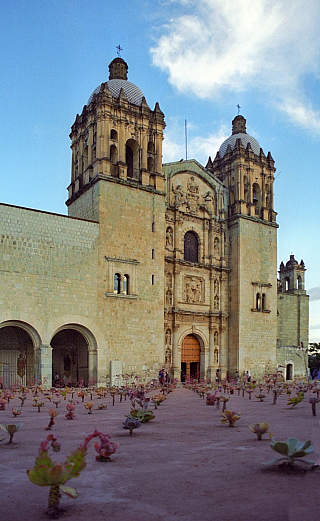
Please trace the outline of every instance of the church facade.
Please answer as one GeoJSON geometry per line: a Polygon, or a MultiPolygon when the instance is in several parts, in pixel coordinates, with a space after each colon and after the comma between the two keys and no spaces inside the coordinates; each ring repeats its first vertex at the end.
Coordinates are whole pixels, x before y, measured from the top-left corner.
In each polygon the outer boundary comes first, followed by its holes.
{"type": "MultiPolygon", "coordinates": [[[[0,204],[1,232],[0,255],[0,380],[6,385],[29,382],[102,384],[120,382],[123,377],[153,378],[163,366],[176,378],[184,380],[190,377],[214,379],[217,369],[223,377],[247,371],[257,377],[276,369],[280,358],[283,364],[291,363],[282,347],[292,344],[308,343],[308,299],[304,286],[304,265],[280,266],[280,284],[277,280],[277,224],[273,197],[274,161],[270,153],[264,154],[257,141],[246,133],[246,121],[240,114],[232,121],[232,134],[221,146],[213,162],[210,157],[205,167],[191,159],[162,165],[162,143],[165,124],[158,102],[152,111],[139,88],[127,80],[127,65],[123,59],[115,58],[109,66],[110,78],[95,90],[71,128],[72,169],[67,202],[68,216],[0,204]]],[[[297,374],[293,363],[289,378],[297,374]]]]}

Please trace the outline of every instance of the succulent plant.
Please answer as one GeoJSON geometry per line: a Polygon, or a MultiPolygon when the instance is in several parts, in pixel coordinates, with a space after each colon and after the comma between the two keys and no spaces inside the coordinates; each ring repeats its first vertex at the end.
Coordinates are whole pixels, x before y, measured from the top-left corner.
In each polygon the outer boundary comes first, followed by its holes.
{"type": "Polygon", "coordinates": [[[93,437],[98,436],[100,439],[100,443],[95,442],[94,447],[97,453],[96,460],[100,462],[105,462],[110,461],[110,456],[115,453],[118,447],[118,444],[111,441],[111,436],[110,435],[95,431],[93,437]]]}
{"type": "Polygon", "coordinates": [[[304,392],[300,391],[302,392],[298,392],[297,396],[289,399],[287,405],[291,405],[292,407],[290,408],[293,408],[294,407],[304,399],[304,392]]]}
{"type": "Polygon", "coordinates": [[[267,396],[266,394],[260,392],[258,395],[255,395],[255,398],[259,399],[260,403],[261,401],[262,403],[267,396]]]}
{"type": "Polygon", "coordinates": [[[316,449],[311,445],[311,441],[309,440],[305,442],[300,442],[298,438],[292,437],[288,438],[286,442],[276,442],[274,438],[272,438],[271,447],[274,451],[280,454],[280,457],[274,458],[273,460],[263,463],[265,465],[271,465],[280,463],[285,463],[292,467],[295,463],[300,462],[310,466],[313,466],[316,462],[303,459],[307,455],[311,453],[316,449]]]}
{"type": "Polygon", "coordinates": [[[52,427],[55,423],[54,418],[58,416],[59,414],[59,412],[52,408],[50,408],[48,412],[49,416],[50,416],[50,420],[48,426],[44,429],[49,430],[51,430],[52,427]]]}
{"type": "Polygon", "coordinates": [[[229,425],[229,427],[234,427],[234,422],[241,418],[241,412],[238,413],[238,414],[233,411],[229,410],[226,409],[224,412],[221,412],[222,418],[220,421],[221,424],[228,423],[229,425]]]}
{"type": "Polygon", "coordinates": [[[141,423],[139,419],[129,416],[128,415],[126,419],[123,423],[123,428],[131,430],[130,431],[130,436],[132,436],[132,433],[134,429],[141,427],[141,423]]]}
{"type": "Polygon", "coordinates": [[[147,409],[134,409],[130,411],[130,416],[134,418],[138,418],[139,419],[141,423],[146,423],[149,421],[150,421],[155,418],[155,416],[152,411],[150,411],[147,409]]]}
{"type": "Polygon", "coordinates": [[[248,426],[251,431],[257,434],[257,439],[260,440],[262,439],[262,435],[268,432],[269,426],[270,425],[266,422],[262,422],[264,423],[257,423],[248,426]]]}
{"type": "Polygon", "coordinates": [[[39,455],[36,459],[36,463],[33,469],[28,470],[27,474],[31,482],[40,486],[50,486],[48,506],[48,514],[50,517],[57,518],[60,512],[59,507],[61,492],[73,498],[77,498],[77,491],[73,488],[65,486],[65,483],[72,478],[78,477],[86,465],[85,458],[87,450],[87,444],[89,440],[85,440],[84,445],[78,448],[67,458],[65,463],[61,464],[57,464],[53,462],[48,454],[50,446],[54,452],[60,451],[60,445],[51,433],[44,442],[40,444],[39,455]]]}
{"type": "MultiPolygon", "coordinates": [[[[23,423],[20,423],[16,424],[0,424],[0,428],[10,436],[8,444],[12,444],[14,434],[20,430],[23,425],[23,423]]],[[[5,437],[0,439],[0,441],[4,440],[6,436],[5,437]]]]}
{"type": "Polygon", "coordinates": [[[88,414],[92,414],[93,403],[91,400],[90,402],[86,402],[84,405],[87,410],[88,410],[88,414]]]}

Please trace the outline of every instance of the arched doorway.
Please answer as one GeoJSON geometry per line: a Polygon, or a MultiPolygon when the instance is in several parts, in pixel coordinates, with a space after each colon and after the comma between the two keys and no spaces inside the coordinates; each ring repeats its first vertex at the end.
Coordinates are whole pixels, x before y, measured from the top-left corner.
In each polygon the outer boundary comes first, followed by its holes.
{"type": "Polygon", "coordinates": [[[292,380],[293,378],[293,364],[289,363],[287,364],[286,365],[286,380],[292,380]]]}
{"type": "Polygon", "coordinates": [[[32,385],[35,383],[34,364],[34,346],[33,341],[27,330],[16,325],[8,325],[0,328],[0,381],[5,388],[17,385],[32,385]]]}
{"type": "Polygon", "coordinates": [[[88,342],[84,335],[72,328],[65,328],[56,333],[51,342],[52,352],[52,365],[53,385],[65,385],[67,384],[76,386],[81,385],[88,386],[89,374],[89,367],[88,342]]]}
{"type": "Polygon", "coordinates": [[[190,334],[185,337],[182,343],[181,354],[181,382],[191,379],[200,379],[200,344],[198,340],[194,335],[190,334]]]}

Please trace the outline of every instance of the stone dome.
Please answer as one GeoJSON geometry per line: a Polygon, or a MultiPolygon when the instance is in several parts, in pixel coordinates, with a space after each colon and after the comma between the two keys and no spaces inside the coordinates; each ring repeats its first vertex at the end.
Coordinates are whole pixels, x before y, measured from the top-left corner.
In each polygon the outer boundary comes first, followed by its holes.
{"type": "MultiPolygon", "coordinates": [[[[113,60],[109,65],[109,80],[107,83],[109,89],[114,97],[118,98],[122,88],[130,103],[136,105],[141,106],[144,95],[138,86],[132,83],[127,80],[127,76],[128,66],[122,58],[118,57],[113,60]]],[[[90,97],[88,101],[88,106],[92,99],[94,94],[99,94],[102,84],[94,90],[90,97]]]]}
{"type": "Polygon", "coordinates": [[[242,145],[246,148],[249,142],[254,153],[254,154],[259,155],[260,153],[260,146],[257,140],[248,134],[246,132],[246,121],[244,117],[239,115],[234,118],[232,125],[232,135],[224,141],[221,145],[219,149],[219,154],[222,159],[225,154],[229,144],[233,150],[236,140],[240,138],[242,145]]]}

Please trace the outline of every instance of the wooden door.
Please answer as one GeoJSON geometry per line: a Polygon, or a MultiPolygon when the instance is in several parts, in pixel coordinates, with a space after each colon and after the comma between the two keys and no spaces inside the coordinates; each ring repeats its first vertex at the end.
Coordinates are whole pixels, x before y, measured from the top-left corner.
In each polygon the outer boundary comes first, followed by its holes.
{"type": "Polygon", "coordinates": [[[181,380],[184,381],[192,379],[200,379],[200,345],[198,339],[193,335],[187,335],[184,339],[182,343],[181,356],[181,380]]]}

